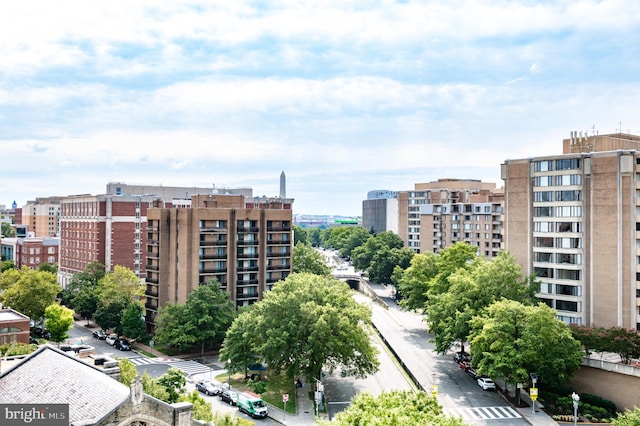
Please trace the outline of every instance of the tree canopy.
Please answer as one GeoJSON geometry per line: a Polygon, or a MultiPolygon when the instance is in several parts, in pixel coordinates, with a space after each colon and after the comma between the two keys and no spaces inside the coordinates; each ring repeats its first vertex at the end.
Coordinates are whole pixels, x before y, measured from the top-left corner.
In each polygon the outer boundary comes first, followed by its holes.
{"type": "MultiPolygon", "coordinates": [[[[144,294],[144,286],[132,270],[117,264],[112,271],[105,274],[98,282],[95,292],[98,298],[98,305],[94,315],[95,321],[104,329],[110,329],[115,331],[119,335],[123,333],[122,324],[122,317],[125,311],[131,304],[140,303],[140,299],[144,294]]],[[[99,267],[96,272],[99,276],[99,267]]]]}
{"type": "Polygon", "coordinates": [[[523,279],[521,273],[521,268],[512,256],[505,252],[501,252],[496,258],[489,260],[477,258],[465,268],[459,268],[448,277],[449,287],[444,293],[431,292],[426,311],[430,331],[435,335],[436,350],[440,353],[445,353],[456,340],[464,346],[470,334],[470,320],[494,302],[503,299],[515,300],[531,306],[536,300],[535,294],[539,287],[531,278],[523,279]]]}
{"type": "Polygon", "coordinates": [[[74,319],[74,311],[57,303],[53,303],[45,309],[45,320],[44,324],[46,329],[50,333],[51,337],[50,340],[59,343],[63,341],[69,337],[68,331],[73,327],[74,319]]]}
{"type": "Polygon", "coordinates": [[[332,422],[322,421],[321,425],[356,426],[364,425],[379,426],[412,425],[461,426],[465,424],[462,419],[445,415],[441,406],[435,397],[422,391],[417,392],[393,390],[388,392],[382,392],[379,396],[374,396],[366,392],[360,393],[354,397],[348,408],[338,413],[332,422]]]}
{"type": "Polygon", "coordinates": [[[272,368],[283,371],[291,377],[303,375],[310,380],[319,377],[322,368],[333,370],[340,365],[342,376],[363,377],[378,370],[377,351],[371,343],[366,327],[371,324],[371,311],[355,301],[347,284],[333,278],[304,273],[290,275],[286,280],[279,283],[237,321],[232,325],[223,344],[223,354],[233,359],[241,356],[235,351],[244,349],[239,339],[249,339],[249,347],[272,368]],[[248,326],[252,327],[251,331],[246,330],[248,326]]]}
{"type": "Polygon", "coordinates": [[[26,266],[20,269],[9,269],[3,272],[0,276],[0,287],[3,291],[0,294],[0,300],[4,306],[8,306],[26,315],[35,320],[39,320],[43,318],[46,308],[53,303],[61,288],[57,283],[57,279],[55,275],[49,272],[32,270],[26,266]]]}
{"type": "Polygon", "coordinates": [[[318,275],[331,275],[331,268],[326,263],[324,256],[308,244],[302,243],[297,243],[293,249],[292,256],[292,269],[294,273],[306,272],[318,275]]]}
{"type": "Polygon", "coordinates": [[[471,354],[478,373],[491,377],[502,378],[512,384],[527,382],[530,373],[535,372],[543,382],[554,385],[566,383],[580,366],[582,361],[582,354],[580,343],[573,338],[567,325],[556,318],[556,312],[543,303],[538,306],[528,306],[516,301],[504,300],[495,302],[471,320],[471,354]]]}
{"type": "Polygon", "coordinates": [[[235,318],[235,307],[228,292],[222,290],[218,281],[210,281],[191,292],[187,298],[185,304],[168,304],[159,310],[156,320],[155,338],[157,342],[167,344],[178,347],[199,344],[204,352],[204,345],[222,339],[235,318]]]}
{"type": "MultiPolygon", "coordinates": [[[[404,246],[402,239],[397,235],[391,231],[386,231],[376,235],[376,236],[368,239],[362,244],[352,250],[351,255],[354,267],[359,270],[366,271],[369,273],[369,268],[374,260],[382,261],[380,253],[385,249],[402,249],[404,246]]],[[[409,266],[408,261],[405,267],[409,266]]],[[[391,272],[389,272],[389,279],[391,275],[391,272]]]]}

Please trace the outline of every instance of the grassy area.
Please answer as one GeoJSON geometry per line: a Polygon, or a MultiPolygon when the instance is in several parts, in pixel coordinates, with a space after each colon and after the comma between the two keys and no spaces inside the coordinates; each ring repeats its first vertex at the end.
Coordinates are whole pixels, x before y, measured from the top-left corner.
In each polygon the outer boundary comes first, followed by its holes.
{"type": "Polygon", "coordinates": [[[146,356],[147,357],[151,358],[155,358],[156,356],[156,355],[139,348],[140,347],[136,347],[135,350],[140,353],[146,356]]]}
{"type": "MultiPolygon", "coordinates": [[[[292,414],[296,414],[296,396],[294,380],[284,376],[271,374],[269,370],[259,372],[264,378],[266,376],[267,390],[260,395],[264,401],[278,408],[283,409],[282,395],[289,394],[289,400],[286,405],[286,412],[292,414]]],[[[248,387],[243,373],[236,373],[231,375],[230,380],[231,386],[235,389],[241,392],[253,390],[248,387]]],[[[229,381],[229,377],[225,372],[215,377],[216,380],[222,383],[229,381]]]]}

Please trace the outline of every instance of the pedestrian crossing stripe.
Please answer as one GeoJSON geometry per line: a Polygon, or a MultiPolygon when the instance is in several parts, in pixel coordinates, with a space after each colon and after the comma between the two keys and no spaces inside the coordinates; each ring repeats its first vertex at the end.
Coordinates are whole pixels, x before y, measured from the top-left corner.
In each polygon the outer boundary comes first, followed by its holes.
{"type": "Polygon", "coordinates": [[[139,358],[129,358],[130,361],[136,366],[148,365],[153,364],[165,364],[179,369],[185,373],[188,376],[192,374],[209,373],[211,370],[211,368],[195,361],[168,361],[163,359],[155,358],[137,357],[139,358]]]}
{"type": "Polygon", "coordinates": [[[463,418],[463,420],[489,420],[506,419],[521,418],[522,416],[515,410],[512,407],[504,406],[498,407],[462,407],[449,409],[445,408],[444,411],[450,415],[463,418]]]}
{"type": "Polygon", "coordinates": [[[154,364],[157,363],[157,360],[153,358],[147,358],[141,357],[139,358],[129,358],[129,359],[133,364],[137,366],[142,365],[154,364]]]}

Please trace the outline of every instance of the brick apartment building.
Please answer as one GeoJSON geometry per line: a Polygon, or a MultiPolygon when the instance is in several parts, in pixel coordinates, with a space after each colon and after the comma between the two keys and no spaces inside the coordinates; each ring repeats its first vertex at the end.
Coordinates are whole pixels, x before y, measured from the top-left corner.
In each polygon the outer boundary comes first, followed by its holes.
{"type": "Polygon", "coordinates": [[[505,183],[506,247],[522,266],[524,273],[537,275],[543,284],[538,297],[558,312],[558,317],[568,323],[607,327],[616,326],[640,330],[640,137],[628,134],[584,135],[572,132],[570,138],[563,140],[563,149],[560,155],[510,160],[504,162],[501,173],[505,183]]]}
{"type": "Polygon", "coordinates": [[[107,272],[111,271],[116,264],[130,269],[142,279],[145,275],[144,263],[145,259],[144,251],[146,234],[147,209],[158,199],[154,196],[116,195],[107,194],[105,195],[84,195],[70,196],[61,200],[60,229],[60,257],[58,275],[59,282],[64,288],[74,274],[84,271],[89,263],[97,261],[104,264],[107,272]]]}
{"type": "Polygon", "coordinates": [[[30,326],[30,317],[9,308],[0,309],[0,346],[17,342],[27,344],[29,344],[30,326]]]}
{"type": "Polygon", "coordinates": [[[291,273],[292,225],[291,199],[261,197],[246,200],[244,196],[224,194],[210,194],[192,197],[192,205],[189,209],[163,208],[151,208],[147,211],[146,284],[146,318],[149,331],[153,330],[156,311],[168,302],[175,303],[184,303],[192,290],[214,279],[228,292],[237,306],[247,306],[257,301],[278,281],[285,278],[291,273]]]}
{"type": "Polygon", "coordinates": [[[26,266],[32,269],[36,269],[43,264],[55,265],[58,261],[60,238],[46,238],[26,237],[24,238],[2,238],[0,242],[0,248],[3,260],[13,260],[18,269],[26,266]]]}

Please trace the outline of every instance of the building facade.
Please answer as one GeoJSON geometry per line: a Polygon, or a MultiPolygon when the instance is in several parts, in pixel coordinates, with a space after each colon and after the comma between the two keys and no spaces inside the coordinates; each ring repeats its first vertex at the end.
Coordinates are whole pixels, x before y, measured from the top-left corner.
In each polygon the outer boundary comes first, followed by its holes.
{"type": "Polygon", "coordinates": [[[21,268],[25,266],[35,270],[43,264],[53,265],[57,264],[59,256],[59,238],[34,238],[28,237],[26,238],[2,238],[0,244],[2,259],[7,260],[13,260],[17,268],[21,268]]]}
{"type": "Polygon", "coordinates": [[[212,280],[217,280],[229,294],[237,306],[247,306],[259,300],[277,282],[291,274],[292,226],[291,200],[257,198],[249,201],[238,195],[211,194],[192,197],[192,207],[188,209],[164,208],[152,208],[147,211],[146,282],[146,319],[149,331],[153,330],[157,310],[168,302],[175,303],[184,303],[192,290],[212,280]]]}
{"type": "Polygon", "coordinates": [[[496,184],[472,179],[440,179],[436,182],[416,183],[413,191],[370,191],[367,200],[363,201],[363,225],[367,229],[373,228],[375,232],[392,231],[399,235],[406,247],[410,248],[417,253],[431,252],[435,253],[459,241],[464,241],[477,247],[480,255],[490,258],[495,257],[502,248],[504,192],[502,188],[496,188],[496,184]]]}
{"type": "Polygon", "coordinates": [[[145,260],[147,209],[159,200],[157,196],[108,195],[80,195],[67,197],[61,200],[60,229],[60,250],[58,276],[59,283],[64,288],[74,274],[84,271],[90,262],[99,262],[105,265],[106,272],[110,272],[115,265],[121,265],[131,270],[142,279],[145,275],[145,260]]]}
{"type": "Polygon", "coordinates": [[[22,208],[22,224],[27,225],[30,232],[36,237],[55,237],[59,235],[60,201],[65,197],[45,197],[38,198],[34,201],[29,201],[22,208]]]}
{"type": "Polygon", "coordinates": [[[563,140],[563,153],[559,155],[506,161],[502,166],[502,177],[505,182],[506,247],[522,266],[526,274],[536,274],[541,283],[539,298],[557,311],[559,318],[568,323],[606,327],[617,326],[640,330],[640,136],[621,134],[583,136],[573,132],[570,138],[563,140]]]}
{"type": "Polygon", "coordinates": [[[362,208],[362,226],[369,231],[376,233],[391,231],[398,234],[398,226],[399,222],[398,213],[398,193],[395,191],[381,190],[368,191],[367,199],[363,201],[362,208]]]}
{"type": "Polygon", "coordinates": [[[27,316],[9,308],[0,309],[0,346],[15,343],[20,343],[29,344],[30,328],[30,318],[27,316]]]}

